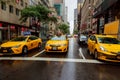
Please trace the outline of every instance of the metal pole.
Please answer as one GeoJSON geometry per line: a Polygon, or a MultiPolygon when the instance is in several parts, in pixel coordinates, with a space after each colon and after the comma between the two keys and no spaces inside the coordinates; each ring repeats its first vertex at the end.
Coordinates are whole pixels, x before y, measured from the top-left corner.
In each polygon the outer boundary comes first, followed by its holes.
{"type": "Polygon", "coordinates": [[[8,40],[10,40],[10,25],[8,25],[8,40]]]}

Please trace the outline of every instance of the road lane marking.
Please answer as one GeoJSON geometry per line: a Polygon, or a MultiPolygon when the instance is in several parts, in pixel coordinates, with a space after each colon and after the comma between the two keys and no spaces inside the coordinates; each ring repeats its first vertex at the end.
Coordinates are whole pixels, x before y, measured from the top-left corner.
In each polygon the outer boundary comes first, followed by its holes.
{"type": "Polygon", "coordinates": [[[42,50],[42,51],[32,56],[32,57],[36,57],[46,51],[44,50],[42,50]]]}
{"type": "Polygon", "coordinates": [[[0,60],[19,60],[32,61],[54,61],[58,62],[56,61],[61,62],[61,61],[64,62],[74,62],[78,63],[76,62],[83,63],[90,63],[93,64],[91,63],[96,64],[104,64],[104,63],[97,60],[87,59],[83,60],[85,59],[76,59],[62,58],[51,58],[37,57],[0,57],[0,60]]]}
{"type": "Polygon", "coordinates": [[[85,56],[84,56],[81,48],[79,48],[79,52],[83,59],[86,60],[85,56]]]}

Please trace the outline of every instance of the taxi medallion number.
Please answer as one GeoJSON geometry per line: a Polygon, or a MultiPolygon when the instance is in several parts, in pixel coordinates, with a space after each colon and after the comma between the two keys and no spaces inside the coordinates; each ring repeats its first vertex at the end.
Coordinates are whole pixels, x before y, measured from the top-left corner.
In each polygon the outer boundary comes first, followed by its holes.
{"type": "Polygon", "coordinates": [[[117,59],[120,59],[120,56],[117,56],[117,59]]]}
{"type": "Polygon", "coordinates": [[[55,47],[53,47],[53,50],[57,50],[57,48],[55,47]]]}
{"type": "Polygon", "coordinates": [[[7,52],[7,50],[3,50],[3,52],[7,52]]]}

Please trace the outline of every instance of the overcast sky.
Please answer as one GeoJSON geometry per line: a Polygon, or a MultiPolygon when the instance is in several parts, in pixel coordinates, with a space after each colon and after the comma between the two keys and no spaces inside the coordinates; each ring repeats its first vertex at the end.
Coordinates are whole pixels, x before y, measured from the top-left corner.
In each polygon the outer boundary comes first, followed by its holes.
{"type": "Polygon", "coordinates": [[[74,9],[77,8],[77,0],[65,0],[65,4],[68,8],[68,21],[70,24],[70,33],[73,33],[74,25],[74,9]]]}

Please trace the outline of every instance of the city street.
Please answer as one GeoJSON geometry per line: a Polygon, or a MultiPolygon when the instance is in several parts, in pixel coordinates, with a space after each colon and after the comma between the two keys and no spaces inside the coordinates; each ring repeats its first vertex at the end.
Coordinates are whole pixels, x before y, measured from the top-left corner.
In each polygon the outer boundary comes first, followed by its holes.
{"type": "Polygon", "coordinates": [[[39,80],[118,80],[119,76],[119,71],[120,71],[119,67],[120,67],[119,63],[115,63],[100,61],[95,59],[87,53],[87,46],[85,45],[79,46],[76,38],[70,38],[69,41],[69,50],[67,54],[63,53],[45,53],[44,47],[45,43],[43,46],[40,50],[36,49],[29,51],[29,53],[25,55],[4,56],[1,56],[0,59],[0,80],[39,80]]]}
{"type": "Polygon", "coordinates": [[[120,76],[119,71],[120,73],[120,14],[120,0],[0,0],[0,80],[119,80],[120,76]]]}

